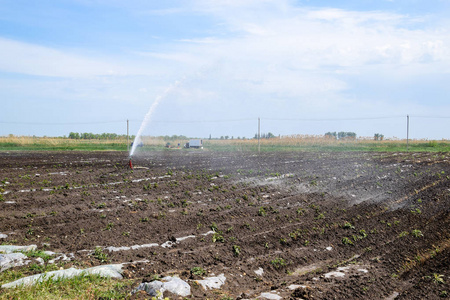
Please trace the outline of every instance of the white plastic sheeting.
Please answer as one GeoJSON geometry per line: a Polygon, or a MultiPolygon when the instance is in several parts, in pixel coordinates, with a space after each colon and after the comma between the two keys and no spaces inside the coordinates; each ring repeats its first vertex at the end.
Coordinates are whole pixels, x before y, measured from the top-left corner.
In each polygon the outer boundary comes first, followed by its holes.
{"type": "Polygon", "coordinates": [[[104,277],[122,279],[122,264],[115,264],[113,265],[107,265],[99,266],[81,270],[75,268],[71,268],[63,270],[49,272],[26,277],[17,280],[6,284],[2,284],[2,288],[13,288],[18,286],[27,285],[32,285],[42,281],[50,279],[54,280],[62,278],[71,278],[77,276],[90,275],[88,274],[97,275],[104,277]]]}
{"type": "Polygon", "coordinates": [[[20,246],[8,245],[0,245],[0,253],[7,253],[5,254],[16,252],[27,251],[31,251],[36,249],[37,247],[37,245],[20,246]]]}
{"type": "Polygon", "coordinates": [[[162,299],[163,292],[167,291],[180,296],[185,297],[190,295],[190,285],[184,281],[177,277],[165,276],[167,277],[162,278],[161,281],[156,280],[151,282],[142,283],[133,291],[136,292],[142,290],[146,292],[153,297],[159,297],[162,299]]]}
{"type": "Polygon", "coordinates": [[[27,256],[21,253],[9,253],[7,254],[0,254],[0,272],[2,272],[10,268],[24,265],[28,263],[27,256]]]}
{"type": "Polygon", "coordinates": [[[201,285],[204,289],[219,289],[224,283],[225,285],[226,277],[225,278],[224,274],[221,274],[216,277],[209,277],[203,280],[198,280],[197,283],[201,285]]]}

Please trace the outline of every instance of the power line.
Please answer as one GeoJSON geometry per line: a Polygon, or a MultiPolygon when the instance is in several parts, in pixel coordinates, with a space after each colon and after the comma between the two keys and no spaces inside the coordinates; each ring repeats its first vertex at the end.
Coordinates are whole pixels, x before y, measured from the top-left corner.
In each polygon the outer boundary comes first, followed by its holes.
{"type": "Polygon", "coordinates": [[[415,118],[426,118],[441,119],[450,119],[450,116],[412,116],[415,118]]]}
{"type": "MultiPolygon", "coordinates": [[[[389,119],[404,118],[404,116],[397,116],[373,117],[338,118],[261,118],[261,120],[274,121],[311,121],[315,122],[328,121],[353,121],[376,120],[389,119]]],[[[0,121],[0,124],[23,125],[42,125],[46,126],[51,125],[90,125],[101,124],[120,123],[124,123],[128,120],[112,120],[110,121],[80,122],[54,122],[56,123],[48,122],[12,122],[0,121]]],[[[192,123],[221,123],[232,122],[255,121],[255,118],[244,118],[242,119],[232,119],[210,120],[153,120],[152,123],[188,124],[192,123]]],[[[418,116],[410,115],[410,117],[417,118],[442,119],[450,119],[450,116],[418,116]]],[[[128,121],[137,122],[142,122],[142,120],[132,119],[128,121]]]]}
{"type": "Polygon", "coordinates": [[[123,120],[119,121],[113,121],[93,122],[63,122],[65,123],[60,122],[56,123],[50,123],[30,122],[6,122],[0,121],[0,124],[5,124],[24,125],[85,125],[100,124],[117,123],[121,123],[126,122],[126,120],[123,120]]]}
{"type": "Polygon", "coordinates": [[[296,119],[278,118],[261,118],[265,120],[278,121],[345,121],[350,120],[348,121],[357,120],[370,120],[385,119],[404,118],[404,116],[391,116],[387,117],[379,117],[351,118],[328,118],[318,119],[320,118],[308,119],[300,118],[296,119]]]}
{"type": "Polygon", "coordinates": [[[251,118],[247,118],[245,119],[235,119],[217,120],[190,120],[168,121],[153,121],[151,122],[158,123],[201,123],[214,123],[233,122],[251,121],[255,121],[256,120],[251,118]]]}
{"type": "MultiPolygon", "coordinates": [[[[65,123],[57,122],[59,123],[27,122],[8,122],[0,121],[0,124],[24,125],[87,125],[98,124],[119,123],[123,123],[128,120],[113,120],[115,121],[92,122],[69,122],[65,123]]],[[[214,120],[153,120],[152,123],[177,123],[181,124],[186,123],[213,123],[230,122],[253,121],[255,120],[249,118],[245,119],[236,119],[214,120]]],[[[142,120],[134,120],[130,119],[129,121],[138,122],[142,122],[142,120]]]]}

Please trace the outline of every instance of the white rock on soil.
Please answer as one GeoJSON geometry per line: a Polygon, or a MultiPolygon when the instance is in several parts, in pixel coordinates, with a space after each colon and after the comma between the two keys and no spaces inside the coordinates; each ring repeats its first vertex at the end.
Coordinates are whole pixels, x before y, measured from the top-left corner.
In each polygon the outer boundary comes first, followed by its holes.
{"type": "Polygon", "coordinates": [[[262,276],[264,273],[264,272],[263,268],[260,267],[259,269],[254,271],[256,275],[257,274],[258,276],[262,276]]]}
{"type": "Polygon", "coordinates": [[[0,233],[0,239],[4,239],[7,238],[7,235],[2,233],[0,233]]]}

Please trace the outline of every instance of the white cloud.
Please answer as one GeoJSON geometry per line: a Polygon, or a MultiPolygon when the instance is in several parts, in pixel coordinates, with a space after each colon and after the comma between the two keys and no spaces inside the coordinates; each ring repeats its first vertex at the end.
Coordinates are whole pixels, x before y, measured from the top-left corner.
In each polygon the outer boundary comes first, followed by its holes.
{"type": "Polygon", "coordinates": [[[0,70],[8,72],[28,74],[32,75],[62,77],[82,77],[100,75],[120,75],[123,71],[119,66],[109,63],[102,62],[95,59],[85,57],[78,55],[69,54],[62,51],[38,45],[0,38],[0,49],[2,49],[2,54],[0,57],[0,70]]]}

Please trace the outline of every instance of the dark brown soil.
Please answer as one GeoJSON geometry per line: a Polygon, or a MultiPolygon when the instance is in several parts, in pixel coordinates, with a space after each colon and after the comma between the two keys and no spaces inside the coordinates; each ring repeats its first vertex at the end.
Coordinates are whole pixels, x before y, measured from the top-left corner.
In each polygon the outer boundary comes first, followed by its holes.
{"type": "MultiPolygon", "coordinates": [[[[0,153],[0,188],[5,193],[0,204],[0,233],[9,235],[3,242],[19,245],[37,244],[38,248],[67,254],[74,253],[75,260],[66,264],[82,267],[105,264],[91,252],[100,246],[108,256],[108,263],[128,263],[124,274],[138,283],[167,275],[178,275],[191,285],[193,299],[235,299],[256,298],[262,293],[272,292],[286,299],[395,299],[440,299],[450,293],[450,179],[450,153],[364,153],[280,152],[262,153],[168,150],[133,158],[134,170],[128,168],[127,154],[118,152],[6,152],[0,153]],[[213,275],[225,274],[226,282],[219,290],[205,290],[195,281],[213,275]],[[153,243],[157,246],[109,252],[106,247],[128,247],[153,243]],[[206,275],[191,274],[194,267],[205,269],[206,275]],[[161,247],[168,241],[172,241],[172,247],[161,247]],[[254,273],[262,267],[263,275],[254,273]]],[[[133,298],[144,297],[137,293],[133,298]]]]}

